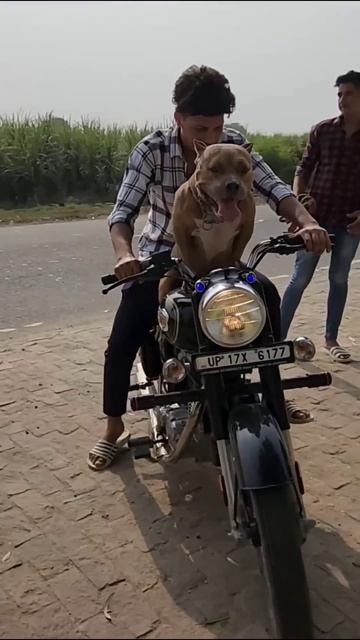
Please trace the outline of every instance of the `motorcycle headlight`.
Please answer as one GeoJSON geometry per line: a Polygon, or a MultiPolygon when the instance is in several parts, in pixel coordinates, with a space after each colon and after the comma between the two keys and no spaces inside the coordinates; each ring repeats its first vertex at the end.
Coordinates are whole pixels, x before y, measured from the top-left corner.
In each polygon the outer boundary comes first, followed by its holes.
{"type": "Polygon", "coordinates": [[[199,319],[203,331],[208,338],[218,345],[225,347],[238,347],[248,344],[257,338],[263,329],[266,321],[266,311],[264,303],[260,296],[251,287],[244,283],[235,283],[231,284],[219,283],[210,287],[202,297],[199,307],[199,319]]]}

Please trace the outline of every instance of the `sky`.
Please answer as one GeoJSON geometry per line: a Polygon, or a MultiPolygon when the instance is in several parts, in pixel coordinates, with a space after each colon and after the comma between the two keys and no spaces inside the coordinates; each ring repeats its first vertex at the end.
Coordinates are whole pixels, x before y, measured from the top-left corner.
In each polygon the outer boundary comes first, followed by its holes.
{"type": "Polygon", "coordinates": [[[57,116],[78,120],[85,117],[125,126],[135,123],[156,125],[171,121],[173,114],[171,95],[176,78],[191,64],[212,66],[226,75],[237,98],[237,106],[229,121],[241,123],[251,131],[295,133],[305,132],[317,121],[337,114],[335,78],[350,69],[360,70],[360,2],[310,2],[152,1],[122,2],[32,1],[0,1],[0,115],[23,114],[35,115],[52,112],[57,116]]]}

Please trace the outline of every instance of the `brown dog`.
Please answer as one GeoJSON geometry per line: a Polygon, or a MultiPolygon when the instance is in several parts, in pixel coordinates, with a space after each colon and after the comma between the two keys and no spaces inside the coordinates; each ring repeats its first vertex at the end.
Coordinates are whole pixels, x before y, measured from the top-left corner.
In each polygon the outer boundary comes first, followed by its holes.
{"type": "MultiPolygon", "coordinates": [[[[253,145],[215,144],[208,147],[200,141],[195,141],[194,145],[197,155],[195,172],[176,192],[172,217],[172,222],[175,244],[172,255],[176,257],[181,257],[185,264],[198,276],[203,276],[212,269],[234,266],[240,261],[243,252],[253,233],[255,213],[255,202],[251,191],[253,179],[252,166],[250,152],[253,145]]],[[[171,272],[159,282],[159,299],[162,300],[167,293],[177,286],[178,283],[171,272]]]]}

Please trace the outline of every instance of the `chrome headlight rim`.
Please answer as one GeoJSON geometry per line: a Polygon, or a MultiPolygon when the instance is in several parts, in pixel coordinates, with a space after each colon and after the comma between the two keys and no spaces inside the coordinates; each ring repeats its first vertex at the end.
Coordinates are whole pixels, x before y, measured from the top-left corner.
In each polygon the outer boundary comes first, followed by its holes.
{"type": "Polygon", "coordinates": [[[267,315],[265,304],[262,298],[253,287],[244,282],[221,282],[211,285],[205,292],[200,301],[198,312],[199,321],[203,332],[210,341],[218,346],[228,349],[238,348],[254,342],[259,336],[263,330],[266,323],[267,315]],[[215,340],[209,331],[206,324],[205,317],[205,311],[206,307],[217,294],[226,291],[230,292],[235,290],[245,292],[252,296],[254,300],[258,305],[261,313],[261,320],[257,328],[256,332],[252,335],[250,340],[244,340],[235,344],[217,339],[215,340]]]}

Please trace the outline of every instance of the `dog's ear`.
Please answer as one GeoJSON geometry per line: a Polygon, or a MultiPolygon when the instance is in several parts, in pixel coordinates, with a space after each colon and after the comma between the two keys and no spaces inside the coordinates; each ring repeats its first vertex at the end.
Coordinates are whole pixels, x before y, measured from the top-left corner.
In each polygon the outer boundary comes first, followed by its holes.
{"type": "Polygon", "coordinates": [[[246,150],[247,150],[249,154],[251,154],[253,147],[253,143],[247,142],[242,145],[246,150]]]}
{"type": "Polygon", "coordinates": [[[204,151],[207,147],[207,145],[203,142],[199,140],[195,139],[193,142],[194,148],[198,157],[200,157],[204,151]]]}

